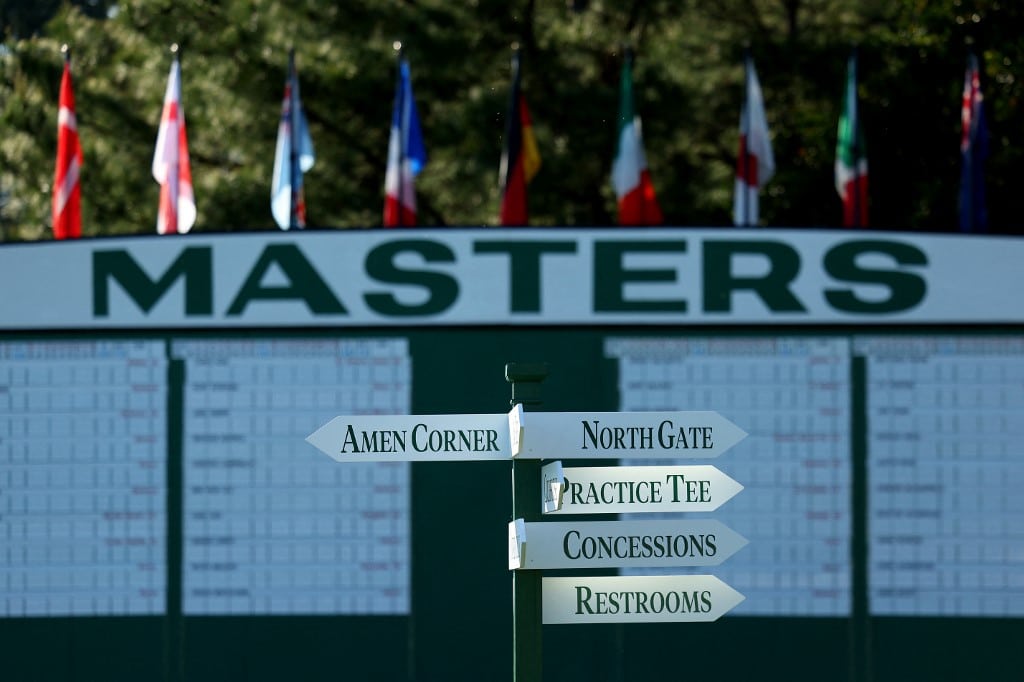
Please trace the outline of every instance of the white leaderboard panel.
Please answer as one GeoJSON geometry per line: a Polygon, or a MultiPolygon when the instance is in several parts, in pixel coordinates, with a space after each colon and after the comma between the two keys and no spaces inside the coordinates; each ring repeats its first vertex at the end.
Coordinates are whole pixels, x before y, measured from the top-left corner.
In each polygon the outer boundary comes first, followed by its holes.
{"type": "Polygon", "coordinates": [[[999,337],[911,337],[857,338],[855,352],[868,358],[869,602],[872,615],[982,616],[1024,617],[1024,339],[999,337]]]}
{"type": "Polygon", "coordinates": [[[409,467],[407,463],[338,464],[304,442],[307,435],[337,414],[407,414],[411,406],[411,366],[406,340],[212,340],[173,342],[172,354],[186,361],[184,408],[184,524],[183,609],[186,614],[408,614],[410,597],[409,467]]]}
{"type": "MultiPolygon", "coordinates": [[[[619,361],[620,410],[715,410],[748,432],[748,438],[714,461],[714,465],[744,486],[744,490],[715,512],[692,515],[718,519],[749,540],[749,544],[712,572],[747,598],[732,613],[739,615],[846,616],[851,612],[850,538],[851,534],[850,396],[850,346],[846,338],[795,337],[791,338],[702,338],[668,339],[611,338],[606,341],[605,354],[619,361]]],[[[674,573],[694,573],[700,569],[673,569],[674,573]]],[[[656,573],[632,568],[628,574],[656,573]]]]}
{"type": "Polygon", "coordinates": [[[164,613],[166,600],[166,404],[167,366],[164,342],[144,341],[29,341],[0,343],[0,616],[139,615],[164,613]]]}

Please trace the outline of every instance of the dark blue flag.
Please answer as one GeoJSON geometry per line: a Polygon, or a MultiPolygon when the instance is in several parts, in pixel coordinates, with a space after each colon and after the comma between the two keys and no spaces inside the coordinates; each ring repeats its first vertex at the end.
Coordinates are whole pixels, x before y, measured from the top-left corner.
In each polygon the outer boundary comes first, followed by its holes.
{"type": "Polygon", "coordinates": [[[983,110],[983,99],[980,86],[980,70],[978,60],[972,52],[968,57],[962,104],[962,129],[961,144],[962,164],[959,203],[961,232],[986,232],[988,227],[988,216],[985,196],[984,167],[989,151],[988,133],[983,110]]]}

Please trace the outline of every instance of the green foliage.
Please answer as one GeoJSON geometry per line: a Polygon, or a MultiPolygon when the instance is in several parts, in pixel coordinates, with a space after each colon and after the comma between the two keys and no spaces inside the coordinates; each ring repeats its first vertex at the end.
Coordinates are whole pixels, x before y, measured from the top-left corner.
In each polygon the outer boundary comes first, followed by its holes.
{"type": "Polygon", "coordinates": [[[169,64],[168,44],[181,43],[183,96],[199,215],[195,231],[270,230],[269,186],[288,48],[293,45],[318,162],[304,179],[310,224],[340,228],[380,225],[395,62],[392,42],[401,40],[409,57],[430,160],[417,185],[421,222],[426,225],[495,225],[498,201],[497,173],[508,93],[510,45],[518,41],[524,50],[524,89],[533,118],[543,164],[530,189],[532,223],[539,225],[610,225],[616,220],[610,180],[622,45],[633,45],[637,54],[634,82],[650,168],[668,222],[680,225],[729,225],[741,89],[743,47],[749,45],[761,78],[778,169],[761,198],[762,223],[779,227],[836,226],[841,210],[832,182],[835,135],[847,53],[855,43],[861,56],[861,103],[871,163],[872,223],[883,228],[941,231],[955,230],[960,98],[968,37],[982,60],[992,143],[988,187],[994,232],[1021,232],[1024,198],[1009,181],[1020,162],[1024,5],[993,0],[928,3],[918,0],[721,0],[711,3],[694,0],[469,0],[349,0],[345,2],[249,0],[131,0],[124,2],[37,3],[0,1],[6,47],[0,50],[0,240],[48,238],[62,42],[72,47],[78,121],[85,157],[82,175],[83,231],[88,236],[153,232],[158,191],[149,170],[169,64]]]}

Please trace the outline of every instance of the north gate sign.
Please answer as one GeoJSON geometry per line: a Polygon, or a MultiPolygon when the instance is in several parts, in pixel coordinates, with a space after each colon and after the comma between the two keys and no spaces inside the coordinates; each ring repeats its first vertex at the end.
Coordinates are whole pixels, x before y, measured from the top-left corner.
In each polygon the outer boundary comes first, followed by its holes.
{"type": "Polygon", "coordinates": [[[524,412],[520,405],[508,413],[512,456],[524,459],[555,459],[640,458],[646,459],[711,458],[717,457],[744,439],[747,433],[715,411],[609,412],[524,412]]]}
{"type": "Polygon", "coordinates": [[[0,287],[20,295],[0,298],[0,329],[77,329],[320,326],[324,327],[477,324],[579,324],[690,323],[705,324],[915,322],[1018,322],[1024,319],[1024,299],[991,295],[1020,278],[1014,264],[1024,259],[1024,240],[1016,238],[804,230],[616,229],[548,229],[345,230],[282,234],[270,233],[66,241],[0,245],[0,287]]]}

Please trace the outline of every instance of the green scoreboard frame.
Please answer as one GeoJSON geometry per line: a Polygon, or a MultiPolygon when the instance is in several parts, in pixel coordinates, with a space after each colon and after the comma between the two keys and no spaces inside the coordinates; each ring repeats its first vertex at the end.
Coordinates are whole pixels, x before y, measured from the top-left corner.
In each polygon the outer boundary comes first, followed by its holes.
{"type": "MultiPolygon", "coordinates": [[[[502,374],[507,362],[549,362],[542,391],[544,411],[616,411],[619,407],[617,363],[604,354],[608,337],[733,338],[988,335],[1024,338],[1024,306],[996,292],[1024,284],[1019,272],[1024,240],[786,231],[647,230],[433,231],[198,237],[168,246],[166,239],[100,240],[75,244],[5,246],[0,252],[0,284],[10,294],[29,277],[62,271],[45,296],[33,290],[0,305],[0,341],[142,339],[165,341],[168,352],[167,612],[160,616],[0,617],[0,677],[13,680],[268,680],[272,679],[447,680],[512,679],[512,579],[507,567],[506,527],[512,508],[509,462],[411,464],[411,608],[408,616],[188,616],[182,612],[184,363],[170,357],[173,339],[288,338],[406,338],[412,362],[412,412],[422,414],[507,412],[511,391],[502,374]],[[48,305],[64,285],[71,300],[48,305]],[[284,285],[268,273],[284,273],[284,285]]],[[[543,626],[543,675],[557,680],[718,679],[783,678],[793,680],[1005,679],[1024,669],[1024,618],[873,616],[868,609],[867,363],[855,355],[850,359],[851,607],[848,617],[726,616],[715,623],[543,626]]]]}

